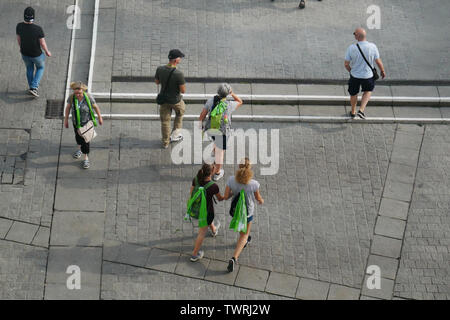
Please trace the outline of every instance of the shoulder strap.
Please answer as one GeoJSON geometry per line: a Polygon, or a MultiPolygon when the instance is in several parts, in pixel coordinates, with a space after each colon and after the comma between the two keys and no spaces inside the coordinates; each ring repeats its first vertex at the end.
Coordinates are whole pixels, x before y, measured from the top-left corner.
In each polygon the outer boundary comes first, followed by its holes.
{"type": "Polygon", "coordinates": [[[207,183],[204,187],[205,191],[207,189],[214,184],[216,183],[213,181],[211,181],[207,183]]]}
{"type": "Polygon", "coordinates": [[[91,102],[88,94],[86,93],[84,93],[84,96],[89,108],[90,113],[92,121],[93,121],[94,126],[97,126],[97,122],[93,111],[92,108],[91,102]]]}
{"type": "Polygon", "coordinates": [[[164,91],[160,92],[163,93],[167,90],[167,88],[168,84],[171,77],[176,68],[173,68],[173,70],[171,70],[168,77],[164,87],[164,91]]]}
{"type": "Polygon", "coordinates": [[[365,56],[358,43],[356,45],[362,56],[365,61],[370,68],[373,69],[373,68],[368,61],[365,56]]]}

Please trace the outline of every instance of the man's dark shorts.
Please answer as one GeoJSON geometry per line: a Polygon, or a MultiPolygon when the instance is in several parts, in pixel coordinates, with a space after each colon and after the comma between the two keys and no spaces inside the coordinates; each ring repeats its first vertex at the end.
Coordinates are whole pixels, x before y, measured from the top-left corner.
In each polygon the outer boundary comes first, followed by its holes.
{"type": "Polygon", "coordinates": [[[358,94],[361,86],[361,88],[363,92],[368,91],[373,91],[375,87],[375,81],[373,78],[365,79],[355,78],[351,75],[350,78],[348,82],[348,91],[351,96],[354,96],[358,94]]]}

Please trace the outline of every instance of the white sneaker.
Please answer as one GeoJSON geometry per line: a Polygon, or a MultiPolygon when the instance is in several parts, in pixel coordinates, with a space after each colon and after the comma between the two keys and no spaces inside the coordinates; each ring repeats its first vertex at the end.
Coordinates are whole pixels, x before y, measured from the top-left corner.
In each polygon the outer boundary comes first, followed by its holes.
{"type": "Polygon", "coordinates": [[[171,135],[170,140],[170,142],[175,142],[182,141],[183,139],[183,135],[181,134],[176,135],[178,136],[172,137],[171,135]]]}
{"type": "Polygon", "coordinates": [[[219,174],[214,174],[213,179],[214,181],[218,181],[219,180],[223,177],[224,173],[224,170],[222,169],[220,169],[219,174]]]}

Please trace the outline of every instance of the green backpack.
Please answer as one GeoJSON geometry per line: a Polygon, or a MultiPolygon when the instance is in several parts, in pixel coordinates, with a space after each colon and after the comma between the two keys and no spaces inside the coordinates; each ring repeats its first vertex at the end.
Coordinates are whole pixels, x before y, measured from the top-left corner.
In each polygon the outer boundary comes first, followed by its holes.
{"type": "Polygon", "coordinates": [[[197,177],[195,177],[195,186],[191,196],[187,203],[187,211],[184,220],[192,219],[190,218],[198,219],[199,223],[198,227],[203,227],[207,226],[207,213],[206,194],[206,190],[211,186],[215,184],[214,180],[209,182],[204,186],[199,185],[197,177]]]}
{"type": "Polygon", "coordinates": [[[229,228],[236,232],[240,232],[247,233],[247,206],[245,198],[245,193],[243,188],[239,194],[234,197],[232,203],[230,210],[230,214],[233,217],[230,223],[229,228]]]}
{"type": "Polygon", "coordinates": [[[214,130],[215,132],[219,132],[224,135],[226,134],[227,128],[229,121],[228,122],[227,108],[228,106],[225,98],[221,100],[218,96],[214,96],[214,106],[209,115],[208,120],[209,124],[206,129],[214,130]]]}

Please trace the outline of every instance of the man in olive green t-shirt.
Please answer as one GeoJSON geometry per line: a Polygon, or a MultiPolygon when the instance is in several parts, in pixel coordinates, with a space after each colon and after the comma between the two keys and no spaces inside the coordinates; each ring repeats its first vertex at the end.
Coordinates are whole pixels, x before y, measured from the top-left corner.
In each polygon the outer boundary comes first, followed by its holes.
{"type": "Polygon", "coordinates": [[[185,104],[181,96],[186,90],[184,76],[182,72],[176,69],[181,60],[185,55],[177,49],[170,50],[168,57],[170,59],[168,64],[157,68],[155,76],[155,84],[161,84],[161,90],[166,98],[163,104],[160,105],[160,114],[161,124],[162,142],[163,148],[167,148],[170,142],[182,141],[183,137],[179,131],[182,127],[182,121],[185,110],[185,104]],[[174,110],[176,115],[175,117],[173,130],[171,130],[170,126],[172,110],[174,110]],[[173,71],[172,76],[169,75],[173,71]]]}

